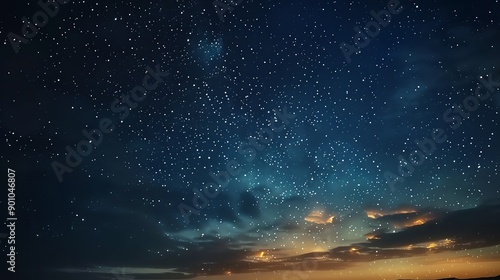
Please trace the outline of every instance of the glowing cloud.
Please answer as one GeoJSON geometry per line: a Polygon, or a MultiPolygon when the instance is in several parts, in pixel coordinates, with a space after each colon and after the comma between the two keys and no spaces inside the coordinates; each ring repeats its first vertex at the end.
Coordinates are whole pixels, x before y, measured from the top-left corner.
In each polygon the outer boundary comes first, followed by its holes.
{"type": "Polygon", "coordinates": [[[334,215],[328,214],[321,210],[314,210],[304,218],[305,221],[317,224],[322,224],[324,225],[333,223],[334,215]]]}
{"type": "Polygon", "coordinates": [[[385,222],[390,224],[397,229],[403,229],[415,226],[423,225],[430,221],[434,220],[438,218],[444,214],[443,211],[438,211],[434,209],[419,209],[408,206],[403,207],[399,207],[398,209],[385,211],[381,210],[371,209],[364,210],[368,218],[376,220],[380,222],[385,222]]]}
{"type": "Polygon", "coordinates": [[[398,214],[407,214],[416,213],[417,211],[416,209],[408,207],[404,207],[406,208],[401,208],[391,211],[386,211],[371,209],[365,210],[365,212],[369,218],[374,219],[380,218],[386,216],[398,214]]]}

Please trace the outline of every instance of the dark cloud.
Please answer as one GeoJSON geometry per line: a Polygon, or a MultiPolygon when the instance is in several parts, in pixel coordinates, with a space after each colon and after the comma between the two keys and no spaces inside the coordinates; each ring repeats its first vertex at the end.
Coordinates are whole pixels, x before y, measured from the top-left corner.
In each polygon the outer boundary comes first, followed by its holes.
{"type": "MultiPolygon", "coordinates": [[[[448,212],[424,224],[408,227],[396,232],[388,232],[381,230],[366,234],[372,238],[365,242],[333,248],[329,251],[309,253],[290,257],[274,257],[264,260],[258,259],[259,252],[276,256],[280,256],[280,250],[272,249],[257,251],[251,249],[255,244],[255,238],[248,234],[243,234],[234,238],[221,238],[215,235],[207,235],[189,241],[171,238],[168,242],[170,248],[175,248],[164,257],[170,261],[168,267],[157,263],[156,268],[171,269],[176,271],[166,273],[145,275],[137,275],[137,279],[161,279],[186,278],[204,275],[224,275],[229,271],[233,274],[259,271],[264,272],[292,270],[295,265],[306,265],[315,270],[325,270],[344,269],[361,262],[368,262],[381,259],[406,258],[424,254],[486,247],[500,244],[500,204],[484,204],[474,208],[448,212]]],[[[389,215],[386,220],[398,220],[408,217],[413,217],[429,211],[406,214],[389,215]]],[[[281,228],[295,230],[291,223],[282,222],[281,228]]]]}
{"type": "Polygon", "coordinates": [[[491,205],[484,205],[474,208],[449,212],[441,217],[427,223],[410,227],[395,233],[381,233],[376,235],[375,238],[368,240],[370,242],[359,244],[365,247],[390,248],[398,248],[422,243],[426,243],[449,239],[455,242],[449,249],[457,250],[469,248],[474,248],[485,247],[500,244],[500,204],[493,204],[491,205]]]}
{"type": "Polygon", "coordinates": [[[437,209],[424,209],[420,210],[415,210],[415,212],[407,213],[396,213],[382,216],[374,220],[381,223],[386,223],[394,226],[398,228],[404,228],[413,226],[423,224],[436,219],[444,215],[445,211],[437,209]]]}

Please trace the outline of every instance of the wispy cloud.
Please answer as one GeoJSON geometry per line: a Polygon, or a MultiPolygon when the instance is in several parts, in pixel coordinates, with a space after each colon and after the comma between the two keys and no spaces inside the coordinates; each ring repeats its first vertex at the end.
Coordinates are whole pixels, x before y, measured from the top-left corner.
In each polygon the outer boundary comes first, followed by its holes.
{"type": "MultiPolygon", "coordinates": [[[[382,230],[367,233],[368,238],[366,242],[355,243],[348,246],[340,246],[324,252],[313,252],[292,256],[285,254],[283,250],[268,248],[257,250],[249,249],[257,245],[248,235],[249,243],[245,246],[231,238],[222,238],[210,235],[193,239],[188,242],[171,240],[177,249],[165,254],[170,263],[165,267],[160,265],[156,268],[127,268],[127,272],[138,279],[169,279],[189,278],[204,275],[222,275],[253,272],[267,272],[288,270],[294,265],[307,261],[316,263],[318,270],[339,270],[348,268],[359,263],[385,259],[406,258],[428,254],[488,247],[500,244],[500,204],[491,202],[474,208],[447,212],[437,209],[419,209],[415,207],[407,206],[387,211],[367,210],[367,214],[377,221],[384,221],[401,226],[399,230],[390,232],[382,230]],[[421,223],[416,223],[415,219],[428,219],[421,223]]],[[[76,273],[109,274],[114,268],[109,266],[91,269],[60,269],[59,272],[76,273]]],[[[332,217],[324,212],[313,212],[308,217],[312,222],[329,222],[332,217]]]]}

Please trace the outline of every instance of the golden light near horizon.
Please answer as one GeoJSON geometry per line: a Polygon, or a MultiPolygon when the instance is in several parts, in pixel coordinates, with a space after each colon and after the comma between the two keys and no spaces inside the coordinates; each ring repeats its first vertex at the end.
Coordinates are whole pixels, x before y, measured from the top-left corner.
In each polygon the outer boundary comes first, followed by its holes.
{"type": "Polygon", "coordinates": [[[414,225],[421,225],[425,224],[426,221],[423,219],[419,219],[415,221],[411,224],[414,225]]]}
{"type": "Polygon", "coordinates": [[[370,234],[366,234],[364,235],[367,240],[374,240],[381,239],[374,233],[368,233],[370,234]]]}
{"type": "Polygon", "coordinates": [[[409,250],[420,248],[425,248],[430,250],[434,249],[447,248],[453,248],[455,241],[447,238],[442,240],[434,241],[426,243],[413,244],[407,245],[409,246],[404,247],[404,249],[409,250]]]}
{"type": "Polygon", "coordinates": [[[261,250],[263,251],[258,251],[247,257],[247,261],[256,263],[259,262],[270,262],[276,259],[278,257],[274,255],[267,250],[261,250]]]}
{"type": "Polygon", "coordinates": [[[427,247],[428,249],[439,248],[453,247],[453,245],[454,241],[451,239],[444,239],[439,241],[430,243],[427,247]]]}
{"type": "Polygon", "coordinates": [[[431,242],[433,243],[429,243],[426,248],[430,249],[435,248],[438,246],[437,243],[431,242]]]}
{"type": "MultiPolygon", "coordinates": [[[[301,266],[300,264],[287,270],[281,272],[265,272],[241,274],[236,275],[238,279],[247,280],[263,279],[272,280],[294,279],[311,280],[329,280],[333,279],[344,280],[355,280],[378,279],[393,280],[405,278],[410,279],[437,279],[455,277],[462,279],[476,278],[482,276],[492,276],[500,274],[500,268],[495,258],[490,258],[484,257],[484,252],[498,252],[500,246],[483,249],[475,249],[466,251],[451,251],[439,253],[432,253],[406,258],[384,259],[373,261],[356,263],[355,267],[343,269],[316,269],[310,270],[301,266]],[[283,274],[289,277],[283,279],[283,274]]],[[[314,256],[310,260],[323,261],[328,261],[331,263],[342,263],[341,259],[334,261],[325,256],[314,256]]],[[[452,239],[444,239],[438,242],[434,242],[432,251],[442,245],[454,243],[452,239]]],[[[359,247],[350,247],[346,251],[354,256],[363,255],[359,247]]],[[[421,248],[433,243],[427,243],[414,246],[410,245],[408,249],[415,248],[421,248]]],[[[212,276],[206,280],[218,280],[217,276],[212,276]]],[[[256,254],[260,255],[261,251],[256,254]]]]}

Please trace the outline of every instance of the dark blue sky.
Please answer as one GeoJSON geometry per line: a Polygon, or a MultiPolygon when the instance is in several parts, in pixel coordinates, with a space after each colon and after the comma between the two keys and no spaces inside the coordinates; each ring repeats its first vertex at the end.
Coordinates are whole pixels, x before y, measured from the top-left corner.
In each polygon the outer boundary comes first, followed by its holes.
{"type": "MultiPolygon", "coordinates": [[[[499,1],[401,1],[385,26],[379,25],[378,33],[346,60],[341,44],[355,45],[355,33],[377,19],[372,15],[398,1],[244,1],[225,12],[221,22],[212,1],[162,1],[72,1],[59,5],[58,12],[25,43],[11,43],[12,32],[22,37],[23,16],[29,19],[42,8],[34,1],[11,2],[2,12],[0,30],[3,35],[1,73],[4,91],[1,128],[5,140],[0,157],[3,167],[16,170],[17,239],[17,273],[12,279],[167,279],[228,275],[248,279],[305,279],[303,274],[289,275],[293,265],[312,260],[315,266],[308,279],[334,276],[340,279],[379,279],[490,276],[500,273],[494,264],[500,256],[499,93],[499,1]],[[390,263],[380,272],[369,267],[382,259],[390,263]],[[436,270],[436,258],[454,260],[436,270]],[[140,90],[156,83],[145,94],[140,90]]],[[[7,190],[0,201],[6,215],[7,190]]],[[[7,242],[0,243],[7,253],[7,242]]]]}

